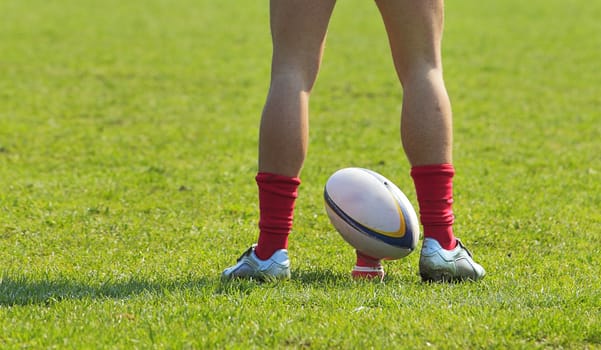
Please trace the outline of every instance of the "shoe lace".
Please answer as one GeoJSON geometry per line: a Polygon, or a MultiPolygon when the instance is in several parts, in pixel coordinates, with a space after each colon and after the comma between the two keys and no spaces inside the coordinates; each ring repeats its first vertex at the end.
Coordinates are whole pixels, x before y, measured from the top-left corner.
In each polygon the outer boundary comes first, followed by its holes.
{"type": "Polygon", "coordinates": [[[243,253],[241,255],[237,260],[237,262],[238,262],[244,258],[244,257],[249,256],[251,252],[252,252],[256,245],[253,245],[250,247],[243,253]]]}
{"type": "Polygon", "coordinates": [[[460,245],[466,252],[471,258],[473,258],[472,254],[468,248],[463,245],[463,243],[458,239],[456,239],[458,245],[460,245]]]}

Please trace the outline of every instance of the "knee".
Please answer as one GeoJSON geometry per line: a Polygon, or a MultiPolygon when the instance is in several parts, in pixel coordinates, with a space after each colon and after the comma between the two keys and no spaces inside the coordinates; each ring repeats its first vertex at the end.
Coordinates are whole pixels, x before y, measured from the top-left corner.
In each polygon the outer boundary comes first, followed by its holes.
{"type": "Polygon", "coordinates": [[[442,66],[434,62],[422,61],[411,64],[404,65],[400,67],[397,66],[397,73],[402,86],[405,88],[426,83],[435,84],[443,83],[443,73],[442,66]]]}
{"type": "Polygon", "coordinates": [[[424,44],[424,46],[417,45],[411,49],[395,50],[392,51],[394,64],[398,77],[403,86],[417,82],[422,82],[426,79],[442,79],[442,61],[440,51],[434,46],[424,44]]]}
{"type": "Polygon", "coordinates": [[[311,92],[317,78],[321,62],[321,58],[317,57],[292,57],[290,58],[278,57],[274,55],[272,63],[272,84],[278,82],[289,84],[296,86],[303,91],[307,92],[311,92]]]}

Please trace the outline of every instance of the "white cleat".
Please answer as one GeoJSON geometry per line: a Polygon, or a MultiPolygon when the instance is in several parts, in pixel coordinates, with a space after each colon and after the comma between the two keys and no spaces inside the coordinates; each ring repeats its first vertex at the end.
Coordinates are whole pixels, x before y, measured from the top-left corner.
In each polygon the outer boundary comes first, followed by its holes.
{"type": "Polygon", "coordinates": [[[475,281],[482,279],[486,273],[483,267],[474,261],[471,254],[458,238],[456,248],[449,250],[443,249],[435,239],[429,238],[424,238],[419,263],[419,270],[423,281],[445,282],[464,281],[468,280],[475,281]]]}
{"type": "Polygon", "coordinates": [[[266,260],[262,260],[257,257],[255,253],[256,244],[253,244],[247,251],[242,254],[235,265],[225,269],[222,274],[222,280],[229,280],[237,278],[244,279],[269,280],[290,279],[290,263],[287,250],[283,249],[277,250],[271,257],[266,260]]]}

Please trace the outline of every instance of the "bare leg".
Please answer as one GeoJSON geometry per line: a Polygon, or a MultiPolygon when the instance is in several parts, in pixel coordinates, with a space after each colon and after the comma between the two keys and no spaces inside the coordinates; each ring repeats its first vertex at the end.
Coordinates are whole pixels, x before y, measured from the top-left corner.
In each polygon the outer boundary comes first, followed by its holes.
{"type": "Polygon", "coordinates": [[[272,0],[270,6],[273,48],[271,84],[261,120],[259,143],[259,172],[263,172],[295,177],[299,175],[307,152],[309,101],[309,96],[317,75],[321,61],[329,20],[335,4],[335,0],[272,0]]]}
{"type": "Polygon", "coordinates": [[[376,0],[377,4],[382,16],[387,31],[396,70],[404,91],[401,124],[401,137],[405,151],[412,166],[452,163],[452,116],[450,103],[444,83],[441,55],[441,44],[443,25],[443,0],[376,0]]]}

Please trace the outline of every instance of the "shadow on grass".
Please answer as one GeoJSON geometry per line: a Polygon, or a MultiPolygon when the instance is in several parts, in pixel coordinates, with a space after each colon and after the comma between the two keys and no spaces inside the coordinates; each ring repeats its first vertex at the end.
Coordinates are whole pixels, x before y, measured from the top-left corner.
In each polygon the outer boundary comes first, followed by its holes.
{"type": "Polygon", "coordinates": [[[314,269],[308,270],[299,269],[291,271],[291,280],[264,280],[266,281],[256,280],[235,279],[228,281],[222,282],[215,291],[216,294],[237,294],[244,295],[249,293],[258,288],[275,288],[279,286],[304,286],[321,287],[330,289],[334,285],[342,285],[347,286],[353,283],[349,276],[343,274],[335,273],[330,270],[322,269],[314,269]]]}
{"type": "MultiPolygon", "coordinates": [[[[313,268],[292,270],[291,280],[279,281],[237,280],[221,282],[219,276],[183,278],[179,280],[164,280],[148,279],[133,277],[128,279],[103,281],[97,283],[81,281],[65,277],[30,278],[25,276],[8,276],[0,277],[0,306],[39,305],[51,305],[65,300],[80,299],[102,299],[106,298],[123,299],[142,294],[161,296],[184,290],[227,295],[247,295],[259,288],[275,288],[279,286],[309,286],[330,289],[334,287],[348,288],[358,283],[381,283],[377,281],[354,281],[348,273],[334,272],[328,269],[313,268]]],[[[386,277],[385,282],[399,283],[400,281],[386,277]]]]}
{"type": "Polygon", "coordinates": [[[0,279],[0,306],[37,305],[50,305],[64,300],[75,299],[98,299],[107,298],[122,299],[141,294],[163,295],[182,290],[202,289],[215,283],[214,279],[205,278],[161,281],[153,281],[135,278],[126,280],[110,281],[94,284],[60,277],[44,279],[32,279],[21,276],[5,276],[0,279]]]}
{"type": "Polygon", "coordinates": [[[275,288],[279,286],[295,288],[295,287],[302,288],[310,287],[316,289],[334,290],[338,288],[344,289],[353,288],[361,284],[383,284],[390,283],[395,284],[410,283],[408,279],[387,276],[383,282],[379,280],[354,280],[351,276],[350,272],[337,272],[329,269],[319,268],[301,269],[292,269],[290,280],[265,280],[267,281],[236,279],[221,283],[215,290],[216,294],[232,294],[244,295],[249,294],[256,289],[275,288]]]}
{"type": "Polygon", "coordinates": [[[329,269],[300,269],[292,272],[292,279],[296,280],[303,284],[314,284],[318,285],[323,284],[345,284],[351,282],[350,274],[345,274],[334,272],[329,269]]]}

